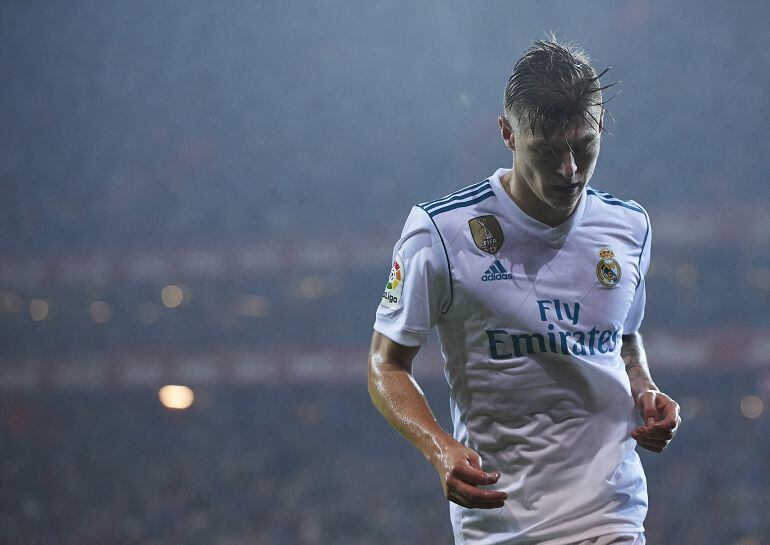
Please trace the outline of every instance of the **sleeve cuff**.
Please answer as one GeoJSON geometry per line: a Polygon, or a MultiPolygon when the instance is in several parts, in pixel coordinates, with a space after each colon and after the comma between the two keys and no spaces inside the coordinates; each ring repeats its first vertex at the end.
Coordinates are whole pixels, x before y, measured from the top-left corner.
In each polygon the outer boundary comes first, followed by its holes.
{"type": "Polygon", "coordinates": [[[399,344],[410,347],[418,347],[423,345],[427,340],[428,332],[418,332],[404,329],[393,321],[385,317],[378,315],[374,324],[374,330],[384,335],[393,341],[399,344]]]}

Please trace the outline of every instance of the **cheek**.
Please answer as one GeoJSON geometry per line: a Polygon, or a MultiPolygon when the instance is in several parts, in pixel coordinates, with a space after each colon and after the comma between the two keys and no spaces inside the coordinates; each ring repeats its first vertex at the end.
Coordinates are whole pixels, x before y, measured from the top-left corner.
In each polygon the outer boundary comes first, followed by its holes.
{"type": "Polygon", "coordinates": [[[544,186],[544,171],[542,167],[529,163],[524,165],[523,172],[522,172],[525,180],[530,187],[535,193],[540,194],[543,186],[544,186]]]}
{"type": "Polygon", "coordinates": [[[555,169],[548,161],[537,157],[532,157],[523,162],[524,174],[531,180],[538,180],[546,176],[555,169]]]}
{"type": "Polygon", "coordinates": [[[598,157],[598,155],[594,155],[584,160],[583,164],[579,166],[579,170],[585,175],[590,176],[595,168],[598,157]]]}
{"type": "Polygon", "coordinates": [[[596,148],[591,150],[586,156],[583,160],[584,165],[582,169],[588,171],[593,170],[596,164],[598,158],[599,150],[598,145],[596,148]]]}

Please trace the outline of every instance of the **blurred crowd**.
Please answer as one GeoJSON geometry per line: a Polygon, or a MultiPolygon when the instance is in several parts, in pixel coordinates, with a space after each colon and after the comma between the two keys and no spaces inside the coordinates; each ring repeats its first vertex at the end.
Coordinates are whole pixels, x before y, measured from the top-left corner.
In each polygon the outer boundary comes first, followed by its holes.
{"type": "MultiPolygon", "coordinates": [[[[0,542],[18,545],[110,545],[183,543],[193,545],[450,544],[451,536],[448,509],[434,471],[410,445],[388,427],[368,401],[364,383],[345,386],[294,386],[200,390],[192,409],[173,412],[163,408],[151,392],[99,392],[7,397],[0,405],[0,440],[4,451],[0,466],[0,542]]],[[[657,373],[658,382],[683,403],[684,421],[678,437],[662,456],[640,451],[648,476],[651,507],[646,525],[648,542],[657,545],[770,545],[770,525],[765,498],[770,497],[770,439],[767,410],[754,420],[741,414],[736,401],[756,387],[757,376],[746,372],[704,375],[696,383],[688,373],[657,373]],[[731,401],[721,406],[713,403],[714,396],[731,401]]],[[[425,390],[441,421],[447,426],[446,385],[428,381],[425,390]]]]}
{"type": "Polygon", "coordinates": [[[607,91],[608,107],[617,122],[607,119],[608,133],[595,177],[596,187],[658,209],[674,209],[692,203],[718,205],[766,198],[764,175],[769,157],[762,119],[767,116],[768,38],[759,3],[683,2],[674,11],[658,4],[633,2],[592,6],[521,5],[506,19],[510,5],[489,3],[469,10],[450,4],[403,5],[411,14],[405,21],[398,5],[351,7],[341,0],[318,5],[233,2],[221,10],[201,1],[158,4],[146,0],[130,8],[95,8],[87,2],[39,5],[13,3],[3,6],[2,45],[14,53],[0,60],[0,72],[9,75],[0,95],[0,114],[7,137],[0,138],[0,179],[6,204],[0,217],[0,249],[21,252],[158,244],[164,242],[300,237],[312,232],[333,235],[389,229],[395,237],[411,203],[426,201],[481,180],[512,162],[496,129],[503,90],[517,56],[559,19],[541,20],[544,11],[570,21],[559,34],[586,47],[600,70],[611,65],[603,83],[623,82],[607,91]]]}

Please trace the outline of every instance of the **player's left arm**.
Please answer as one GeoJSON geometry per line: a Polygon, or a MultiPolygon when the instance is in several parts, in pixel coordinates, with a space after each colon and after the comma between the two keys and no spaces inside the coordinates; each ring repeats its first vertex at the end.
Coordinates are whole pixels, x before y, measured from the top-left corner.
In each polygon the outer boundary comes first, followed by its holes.
{"type": "Polygon", "coordinates": [[[661,392],[651,377],[641,335],[637,332],[622,336],[621,356],[625,364],[626,371],[629,377],[633,399],[643,419],[644,425],[638,427],[632,432],[632,436],[640,446],[648,450],[659,453],[665,448],[675,435],[678,427],[681,422],[679,405],[667,395],[661,392]]]}

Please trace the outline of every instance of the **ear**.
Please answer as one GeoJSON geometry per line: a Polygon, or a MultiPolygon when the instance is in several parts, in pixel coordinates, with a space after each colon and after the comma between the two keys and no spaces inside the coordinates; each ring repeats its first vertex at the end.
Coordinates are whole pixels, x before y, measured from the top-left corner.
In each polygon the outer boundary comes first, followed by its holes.
{"type": "Polygon", "coordinates": [[[515,151],[515,136],[513,131],[505,115],[500,115],[498,118],[498,122],[500,129],[502,138],[506,145],[511,151],[515,151]]]}

